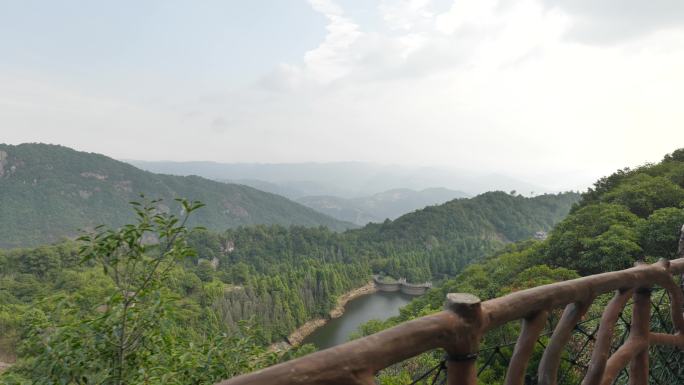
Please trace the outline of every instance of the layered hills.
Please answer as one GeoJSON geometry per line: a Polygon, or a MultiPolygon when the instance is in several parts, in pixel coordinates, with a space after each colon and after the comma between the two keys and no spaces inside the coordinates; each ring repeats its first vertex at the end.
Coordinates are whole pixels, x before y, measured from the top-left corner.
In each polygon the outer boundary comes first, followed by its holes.
{"type": "MultiPolygon", "coordinates": [[[[243,186],[229,185],[200,178],[153,174],[97,154],[84,154],[55,145],[3,146],[1,187],[3,239],[25,242],[51,241],[77,227],[136,222],[127,203],[141,193],[166,198],[158,207],[159,211],[180,214],[167,200],[177,196],[200,200],[208,205],[198,210],[191,226],[202,223],[211,230],[188,233],[187,242],[197,253],[170,265],[167,277],[153,295],[165,303],[163,317],[151,312],[156,326],[144,337],[156,342],[137,350],[127,364],[132,369],[128,383],[140,383],[140,374],[160,377],[147,383],[166,384],[169,377],[183,383],[209,383],[272,363],[275,357],[263,347],[286,339],[291,332],[311,320],[327,316],[341,295],[367,284],[372,273],[405,278],[413,282],[444,279],[460,273],[469,264],[514,241],[529,239],[539,230],[548,230],[563,218],[580,196],[575,193],[550,194],[531,198],[499,191],[459,199],[341,233],[316,224],[341,223],[286,199],[243,186]],[[198,371],[197,362],[211,365],[198,371]],[[308,226],[290,226],[297,220],[308,226]],[[258,219],[270,224],[256,224],[258,219]]],[[[108,360],[109,345],[99,343],[101,335],[118,329],[117,313],[103,309],[109,318],[103,317],[101,305],[120,294],[117,279],[92,260],[85,264],[77,242],[67,241],[53,245],[0,251],[0,329],[5,331],[0,339],[0,361],[17,362],[0,380],[21,379],[28,383],[68,383],[71,378],[107,378],[112,363],[108,360]],[[107,318],[114,326],[95,322],[107,318]],[[56,362],[60,370],[45,369],[56,362]]],[[[136,311],[157,309],[141,302],[136,305],[136,311]]]]}
{"type": "Polygon", "coordinates": [[[311,196],[332,196],[344,198],[356,198],[369,196],[398,188],[405,188],[419,191],[437,186],[453,190],[462,191],[471,196],[485,192],[498,190],[507,191],[515,190],[528,196],[551,191],[549,189],[506,175],[440,167],[415,167],[367,162],[290,163],[269,164],[265,163],[233,163],[150,161],[126,160],[132,164],[148,171],[179,175],[197,175],[216,180],[240,183],[295,199],[311,196]]]}

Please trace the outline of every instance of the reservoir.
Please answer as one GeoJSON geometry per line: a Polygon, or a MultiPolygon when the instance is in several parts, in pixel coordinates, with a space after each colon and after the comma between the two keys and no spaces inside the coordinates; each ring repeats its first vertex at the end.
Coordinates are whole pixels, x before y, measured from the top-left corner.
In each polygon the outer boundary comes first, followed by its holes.
{"type": "Polygon", "coordinates": [[[310,343],[314,344],[320,350],[334,346],[348,341],[351,334],[356,331],[360,325],[372,319],[384,320],[388,318],[399,314],[399,308],[409,303],[416,296],[412,296],[399,292],[377,292],[354,299],[346,304],[344,313],[339,317],[331,320],[323,326],[317,329],[303,340],[303,344],[310,343]]]}

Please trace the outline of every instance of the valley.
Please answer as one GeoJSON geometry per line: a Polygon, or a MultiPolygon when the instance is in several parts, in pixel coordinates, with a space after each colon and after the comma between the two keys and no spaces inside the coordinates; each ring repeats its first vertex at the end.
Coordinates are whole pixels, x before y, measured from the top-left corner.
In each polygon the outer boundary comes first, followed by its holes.
{"type": "Polygon", "coordinates": [[[0,385],[649,385],[684,384],[684,216],[684,1],[436,0],[94,1],[0,0],[0,385]]]}
{"type": "MultiPolygon", "coordinates": [[[[208,223],[208,228],[189,232],[184,241],[193,253],[169,266],[160,294],[176,309],[168,325],[158,330],[175,346],[192,343],[199,355],[224,338],[243,339],[254,353],[239,353],[246,359],[235,364],[236,371],[267,350],[269,345],[301,340],[305,343],[283,353],[282,359],[310,351],[309,336],[321,346],[329,346],[349,337],[349,332],[370,318],[392,316],[409,299],[397,293],[366,294],[376,290],[367,284],[374,273],[406,279],[410,282],[439,281],[457,274],[470,264],[512,242],[532,238],[537,231],[547,231],[563,218],[580,196],[575,193],[548,194],[530,198],[502,192],[490,192],[473,197],[455,199],[389,220],[341,232],[319,225],[327,221],[334,224],[342,223],[274,195],[193,177],[174,177],[143,172],[101,156],[41,145],[21,147],[20,152],[6,151],[11,165],[21,165],[0,181],[11,188],[2,191],[4,213],[18,212],[40,192],[51,205],[34,207],[64,207],[51,230],[68,229],[69,204],[80,207],[75,218],[89,218],[86,227],[98,219],[111,228],[127,220],[135,220],[135,207],[149,207],[149,213],[165,217],[188,214],[166,202],[177,193],[198,191],[206,206],[195,210],[187,223],[188,228],[208,223]],[[256,197],[269,197],[271,204],[254,213],[264,213],[264,224],[225,225],[221,231],[215,206],[224,192],[229,197],[240,197],[243,206],[256,197]],[[133,192],[110,190],[130,176],[131,185],[145,188],[147,197],[163,190],[163,201],[139,200],[141,205],[124,210],[124,200],[135,200],[133,192]],[[93,194],[86,198],[66,192],[83,190],[85,180],[93,194]],[[29,174],[37,176],[36,188],[23,190],[29,174]],[[303,216],[290,215],[275,207],[279,203],[303,216]],[[42,185],[58,186],[43,193],[42,185]],[[333,320],[314,333],[314,327],[322,326],[329,319],[333,320]],[[192,189],[185,185],[184,181],[191,181],[192,189]],[[350,313],[341,312],[347,304],[350,313]]],[[[5,332],[0,342],[0,354],[9,361],[24,362],[19,347],[27,342],[22,337],[37,322],[60,323],[73,318],[89,320],[117,285],[110,280],[111,266],[104,269],[93,261],[82,263],[82,242],[66,240],[47,245],[0,250],[0,280],[3,288],[0,324],[5,332]]],[[[78,321],[54,335],[54,344],[69,336],[78,321]]],[[[35,354],[51,361],[48,345],[37,344],[35,354]]],[[[16,229],[20,222],[13,213],[4,223],[5,229],[16,229]]],[[[170,347],[158,352],[160,359],[178,359],[168,355],[170,347]]],[[[222,354],[239,354],[226,347],[222,354]]],[[[4,240],[18,241],[7,232],[4,240]]],[[[40,218],[52,218],[38,210],[40,218]]],[[[49,235],[34,230],[28,234],[49,235]]],[[[29,215],[26,219],[39,220],[29,215]]]]}
{"type": "MultiPolygon", "coordinates": [[[[572,192],[528,197],[497,191],[429,206],[390,220],[340,232],[321,226],[266,224],[188,231],[182,243],[188,250],[187,256],[169,264],[157,292],[174,309],[167,325],[157,329],[172,345],[157,352],[158,359],[177,360],[168,353],[192,343],[198,356],[225,337],[252,352],[245,354],[223,346],[222,354],[238,354],[247,361],[235,362],[234,373],[244,372],[251,362],[270,363],[269,346],[279,346],[276,358],[284,360],[358,336],[368,334],[441,308],[445,292],[471,292],[487,299],[513,290],[626,266],[641,254],[661,255],[671,248],[663,236],[684,221],[681,205],[684,199],[680,153],[676,151],[659,164],[620,172],[596,182],[595,188],[581,195],[572,192]],[[380,292],[368,281],[372,275],[388,289],[404,278],[410,283],[436,281],[435,288],[412,300],[398,292],[380,292]],[[539,231],[551,233],[546,240],[534,238],[539,231]]],[[[53,362],[51,343],[68,343],[72,327],[83,327],[71,317],[88,320],[93,317],[116,285],[106,264],[104,270],[93,260],[83,262],[83,241],[64,240],[48,245],[0,250],[0,280],[3,288],[0,324],[5,332],[0,342],[2,360],[20,363],[8,373],[22,373],[29,361],[21,345],[34,344],[34,356],[53,362]],[[54,342],[43,343],[21,337],[31,330],[44,330],[44,323],[55,325],[54,342]]],[[[180,226],[173,213],[197,215],[212,208],[185,202],[183,211],[164,209],[164,201],[147,201],[135,207],[147,207],[138,226],[145,226],[144,216],[155,215],[161,223],[180,226]]],[[[90,161],[88,170],[76,168],[64,180],[93,180],[103,193],[107,182],[118,180],[115,173],[103,172],[90,161]]],[[[199,179],[197,185],[220,186],[224,184],[199,179]]],[[[168,181],[167,176],[144,175],[168,181]]],[[[182,221],[191,227],[202,222],[182,221]]],[[[101,348],[92,344],[90,354],[101,348]]]]}

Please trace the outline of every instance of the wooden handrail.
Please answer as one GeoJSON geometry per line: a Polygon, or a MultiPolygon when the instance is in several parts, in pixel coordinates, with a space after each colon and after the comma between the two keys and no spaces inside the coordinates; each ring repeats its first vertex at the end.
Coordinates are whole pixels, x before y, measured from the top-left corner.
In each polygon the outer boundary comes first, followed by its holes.
{"type": "MultiPolygon", "coordinates": [[[[610,384],[618,373],[630,363],[630,384],[646,385],[648,376],[648,347],[654,345],[666,345],[684,347],[684,319],[682,312],[684,296],[672,276],[684,274],[684,250],[680,249],[680,258],[672,261],[662,260],[654,264],[641,264],[629,269],[589,276],[520,291],[483,302],[469,294],[448,294],[444,311],[409,321],[381,332],[258,371],[223,381],[218,385],[324,385],[347,384],[374,385],[374,375],[380,370],[414,356],[438,348],[444,349],[450,358],[447,362],[448,385],[475,385],[477,369],[473,356],[478,350],[482,336],[489,330],[512,321],[521,320],[523,325],[506,378],[506,384],[521,384],[534,344],[544,325],[547,312],[564,307],[565,311],[550,340],[539,366],[540,384],[555,385],[562,347],[567,343],[572,330],[598,295],[615,292],[615,296],[605,309],[589,366],[583,385],[610,384]],[[670,295],[671,315],[675,330],[674,334],[653,333],[649,330],[650,290],[654,286],[661,286],[670,295]],[[611,357],[610,349],[614,326],[629,298],[633,298],[633,326],[625,343],[611,357]]],[[[684,235],[679,245],[684,245],[684,235]]]]}

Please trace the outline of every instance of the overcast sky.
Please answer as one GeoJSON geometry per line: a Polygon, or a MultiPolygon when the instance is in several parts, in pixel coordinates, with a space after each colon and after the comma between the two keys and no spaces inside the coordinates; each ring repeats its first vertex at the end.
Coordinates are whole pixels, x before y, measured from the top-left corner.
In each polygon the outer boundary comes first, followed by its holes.
{"type": "Polygon", "coordinates": [[[662,155],[684,145],[684,0],[356,0],[76,1],[0,1],[0,143],[49,142],[121,158],[152,160],[209,160],[227,162],[369,161],[415,165],[442,165],[474,170],[502,172],[553,188],[578,188],[619,167],[660,160],[662,155]]]}

